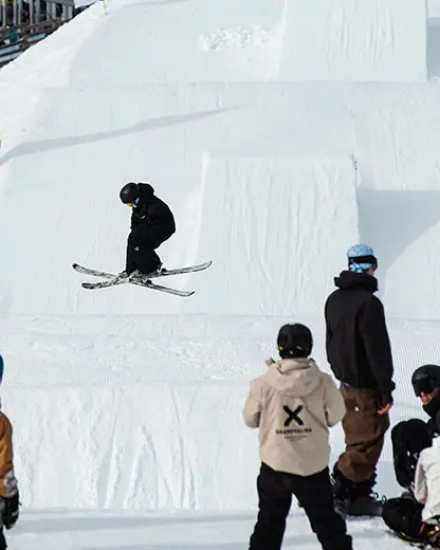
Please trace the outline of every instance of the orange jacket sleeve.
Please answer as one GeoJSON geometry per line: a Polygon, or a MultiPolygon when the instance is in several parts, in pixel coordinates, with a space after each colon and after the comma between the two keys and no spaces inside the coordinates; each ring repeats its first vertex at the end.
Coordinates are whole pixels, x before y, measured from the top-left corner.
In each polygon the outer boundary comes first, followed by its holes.
{"type": "Polygon", "coordinates": [[[13,461],[13,450],[12,435],[13,431],[12,426],[8,418],[4,413],[0,412],[0,496],[7,497],[13,496],[17,491],[17,481],[14,474],[13,461]]]}

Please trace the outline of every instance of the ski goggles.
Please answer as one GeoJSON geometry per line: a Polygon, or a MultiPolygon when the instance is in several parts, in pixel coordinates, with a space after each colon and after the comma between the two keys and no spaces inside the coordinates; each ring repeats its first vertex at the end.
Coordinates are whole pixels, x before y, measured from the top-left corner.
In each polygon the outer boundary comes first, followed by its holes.
{"type": "Polygon", "coordinates": [[[139,202],[139,196],[134,202],[126,203],[127,206],[131,208],[136,208],[138,206],[139,202]]]}
{"type": "Polygon", "coordinates": [[[418,398],[422,394],[429,394],[433,393],[435,389],[439,387],[439,381],[432,378],[423,378],[425,379],[418,380],[413,382],[414,393],[418,398]]]}

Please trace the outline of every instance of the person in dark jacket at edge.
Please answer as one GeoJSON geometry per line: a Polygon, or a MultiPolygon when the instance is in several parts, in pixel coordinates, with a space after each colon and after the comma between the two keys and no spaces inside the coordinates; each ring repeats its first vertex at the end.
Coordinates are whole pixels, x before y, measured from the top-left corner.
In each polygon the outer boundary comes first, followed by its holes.
{"type": "Polygon", "coordinates": [[[430,417],[428,422],[418,419],[411,419],[398,423],[391,431],[394,468],[397,482],[405,489],[400,497],[390,499],[384,504],[382,517],[387,526],[402,538],[440,548],[440,442],[440,365],[427,364],[415,369],[411,380],[415,395],[420,399],[423,409],[430,417]]]}
{"type": "Polygon", "coordinates": [[[120,198],[123,203],[132,208],[131,225],[131,230],[128,237],[126,259],[126,269],[119,275],[126,276],[142,274],[147,275],[161,270],[162,263],[155,250],[175,233],[176,229],[174,217],[168,205],[156,196],[153,188],[150,184],[129,182],[120,190],[120,198]]]}
{"type": "Polygon", "coordinates": [[[378,289],[378,283],[374,275],[379,263],[371,247],[358,243],[348,250],[348,269],[335,278],[335,285],[339,288],[327,298],[325,308],[327,357],[333,373],[340,382],[340,390],[343,396],[347,411],[342,423],[345,436],[346,449],[339,457],[333,469],[333,487],[336,507],[342,515],[382,515],[382,502],[372,490],[376,482],[376,468],[384,443],[384,437],[390,425],[388,413],[393,403],[392,391],[396,388],[392,380],[394,372],[391,349],[385,318],[383,304],[375,295],[378,289]]]}

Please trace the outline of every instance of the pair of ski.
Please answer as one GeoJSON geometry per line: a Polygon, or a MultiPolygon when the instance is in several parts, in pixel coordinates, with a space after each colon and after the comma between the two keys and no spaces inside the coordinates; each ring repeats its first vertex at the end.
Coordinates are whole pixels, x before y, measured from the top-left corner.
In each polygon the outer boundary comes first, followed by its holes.
{"type": "Polygon", "coordinates": [[[88,290],[93,290],[107,288],[124,284],[133,284],[154,290],[182,297],[188,297],[194,294],[194,291],[186,291],[173,288],[166,286],[156,284],[150,279],[168,276],[192,273],[202,271],[210,267],[212,261],[192,266],[168,270],[163,270],[143,276],[136,275],[128,276],[122,276],[110,273],[87,268],[78,264],[73,264],[73,268],[78,272],[87,275],[104,278],[108,280],[92,283],[82,283],[82,287],[88,290]]]}

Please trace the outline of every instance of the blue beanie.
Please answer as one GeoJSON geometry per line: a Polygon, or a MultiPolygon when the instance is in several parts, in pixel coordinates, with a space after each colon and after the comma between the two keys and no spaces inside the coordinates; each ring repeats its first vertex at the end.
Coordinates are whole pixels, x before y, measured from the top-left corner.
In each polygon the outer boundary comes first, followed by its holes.
{"type": "Polygon", "coordinates": [[[356,244],[351,246],[347,252],[348,261],[349,265],[349,269],[351,272],[360,273],[367,271],[373,267],[373,265],[377,267],[378,263],[377,258],[375,257],[373,249],[369,246],[365,244],[356,244]]]}

